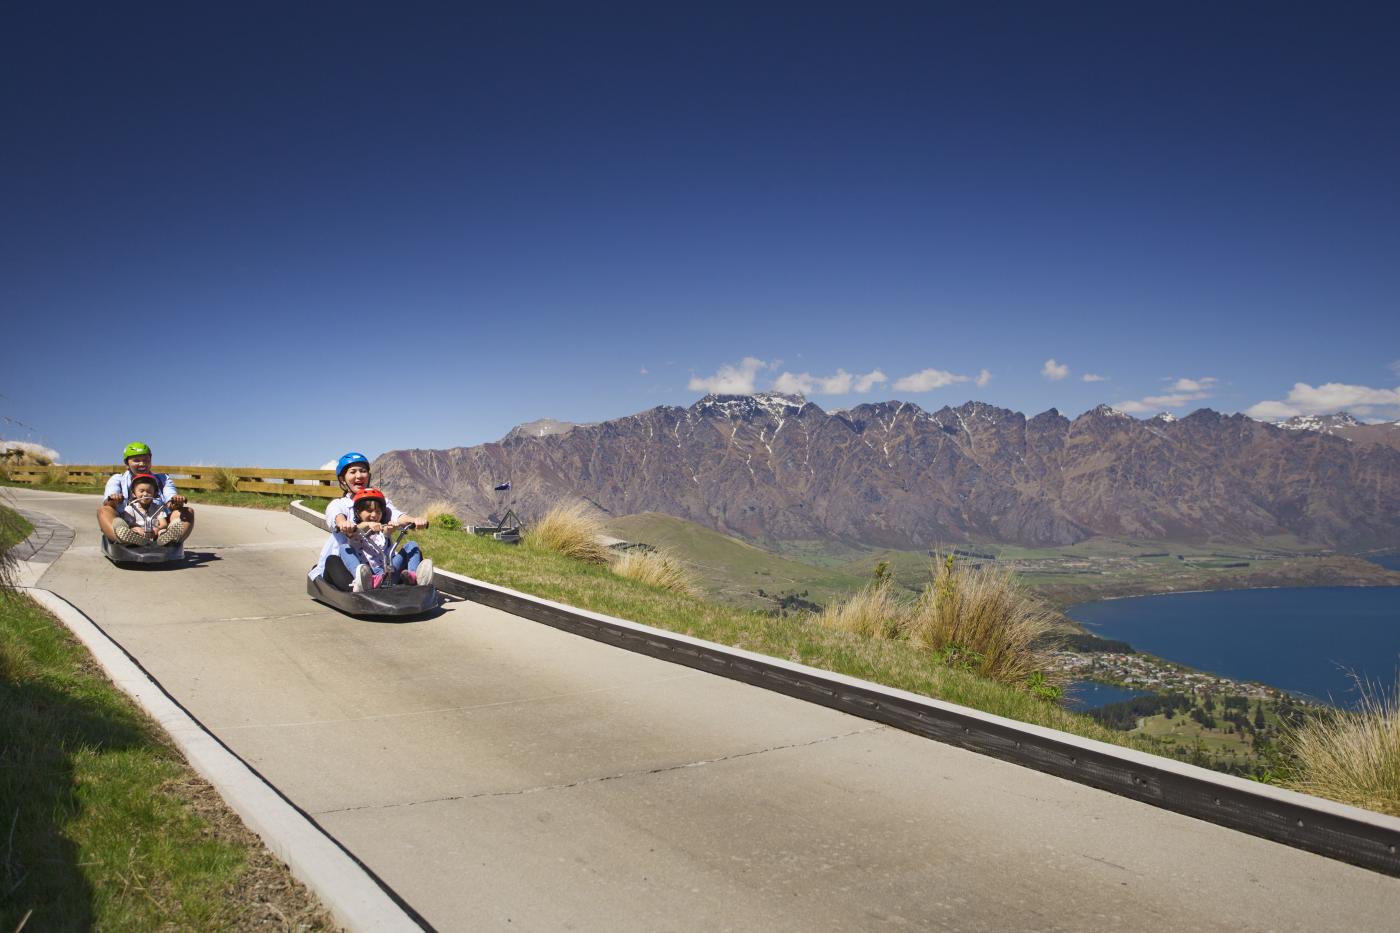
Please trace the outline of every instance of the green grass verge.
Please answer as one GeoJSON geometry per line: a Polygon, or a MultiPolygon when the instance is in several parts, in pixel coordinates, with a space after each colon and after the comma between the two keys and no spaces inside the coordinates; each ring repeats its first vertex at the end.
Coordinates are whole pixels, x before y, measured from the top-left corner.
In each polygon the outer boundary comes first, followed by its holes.
{"type": "Polygon", "coordinates": [[[33,531],[33,526],[21,516],[12,510],[0,506],[0,552],[3,552],[28,537],[33,531]]]}
{"type": "Polygon", "coordinates": [[[605,566],[587,565],[554,554],[451,531],[429,529],[416,534],[421,546],[439,567],[541,597],[671,631],[780,658],[976,708],[994,714],[1116,744],[1155,751],[1156,743],[1104,728],[1096,722],[1015,688],[980,678],[908,643],[875,640],[822,627],[803,615],[780,617],[669,592],[615,576],[605,566]]]}
{"type": "Polygon", "coordinates": [[[207,824],[184,808],[169,786],[187,778],[185,765],[155,727],[96,671],[87,655],[46,612],[21,593],[0,591],[0,818],[5,833],[0,844],[0,929],[14,930],[29,915],[28,929],[209,929],[232,926],[240,908],[219,895],[245,863],[240,847],[209,837],[207,824]]]}

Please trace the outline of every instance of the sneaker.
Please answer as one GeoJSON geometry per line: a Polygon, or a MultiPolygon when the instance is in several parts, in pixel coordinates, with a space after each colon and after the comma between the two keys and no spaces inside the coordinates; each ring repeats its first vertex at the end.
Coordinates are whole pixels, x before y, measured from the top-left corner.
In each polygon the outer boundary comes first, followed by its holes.
{"type": "Polygon", "coordinates": [[[146,536],[131,527],[125,522],[119,519],[113,522],[113,534],[118,542],[132,546],[143,546],[150,543],[146,536]]]}
{"type": "Polygon", "coordinates": [[[362,593],[371,588],[372,588],[372,575],[368,564],[360,564],[356,569],[351,588],[351,592],[362,593]]]}
{"type": "Polygon", "coordinates": [[[417,585],[417,578],[415,572],[406,570],[401,572],[400,578],[401,583],[408,585],[417,585]]]}
{"type": "Polygon", "coordinates": [[[185,528],[182,522],[177,520],[169,525],[164,531],[162,531],[154,543],[158,545],[167,546],[179,542],[184,534],[185,528]]]}
{"type": "Polygon", "coordinates": [[[372,587],[376,589],[380,587],[384,579],[385,575],[381,573],[379,574],[374,574],[372,580],[372,587]]]}
{"type": "Polygon", "coordinates": [[[416,581],[416,585],[427,586],[432,584],[434,573],[434,566],[431,559],[425,559],[420,562],[415,573],[416,581]]]}

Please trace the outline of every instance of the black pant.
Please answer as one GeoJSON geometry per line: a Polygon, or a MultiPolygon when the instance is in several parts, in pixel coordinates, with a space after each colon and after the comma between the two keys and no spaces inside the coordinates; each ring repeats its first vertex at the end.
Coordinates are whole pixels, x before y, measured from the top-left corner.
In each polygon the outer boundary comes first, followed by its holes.
{"type": "Polygon", "coordinates": [[[332,554],[327,559],[323,576],[332,586],[342,590],[349,591],[352,585],[353,577],[338,554],[332,554]]]}

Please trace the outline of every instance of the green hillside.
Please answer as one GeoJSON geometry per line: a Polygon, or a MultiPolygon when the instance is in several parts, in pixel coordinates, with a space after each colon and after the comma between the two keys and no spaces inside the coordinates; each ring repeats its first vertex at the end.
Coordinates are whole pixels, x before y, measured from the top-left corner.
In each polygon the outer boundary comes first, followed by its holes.
{"type": "Polygon", "coordinates": [[[836,596],[850,593],[864,585],[870,578],[868,568],[863,574],[858,566],[821,567],[784,557],[677,517],[650,512],[616,518],[607,523],[608,533],[628,541],[644,543],[669,551],[692,566],[698,584],[711,597],[732,605],[748,608],[774,608],[776,596],[793,595],[824,605],[836,596]]]}
{"type": "MultiPolygon", "coordinates": [[[[1108,597],[1201,590],[1283,586],[1400,585],[1400,574],[1352,555],[1299,551],[1271,542],[1264,544],[1191,544],[1098,537],[1060,548],[1029,548],[994,544],[954,543],[945,548],[974,563],[988,557],[1013,572],[1021,583],[1057,607],[1108,597]]],[[[931,580],[931,562],[928,552],[867,549],[844,542],[785,542],[782,553],[766,550],[675,517],[655,512],[616,518],[607,525],[616,537],[663,547],[694,566],[699,583],[710,597],[747,608],[773,608],[775,596],[807,593],[806,600],[824,605],[836,597],[850,594],[871,580],[875,566],[884,562],[899,586],[917,592],[931,580]]]]}

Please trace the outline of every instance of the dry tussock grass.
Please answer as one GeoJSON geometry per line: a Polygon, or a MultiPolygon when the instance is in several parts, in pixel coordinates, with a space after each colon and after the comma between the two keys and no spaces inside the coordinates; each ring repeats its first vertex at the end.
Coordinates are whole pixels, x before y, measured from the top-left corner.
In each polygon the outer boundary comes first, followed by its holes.
{"type": "Polygon", "coordinates": [[[237,492],[238,476],[228,468],[220,467],[215,469],[213,477],[217,485],[218,490],[224,492],[237,492]]]}
{"type": "Polygon", "coordinates": [[[1296,757],[1295,771],[1285,782],[1293,789],[1393,816],[1400,816],[1400,682],[1395,692],[1388,696],[1375,689],[1361,683],[1362,701],[1358,710],[1341,710],[1311,718],[1285,735],[1285,742],[1296,757]]]}
{"type": "Polygon", "coordinates": [[[882,577],[844,603],[831,605],[815,618],[823,626],[877,639],[903,639],[937,654],[947,665],[965,669],[991,680],[1014,685],[1060,686],[1064,676],[1048,673],[1049,655],[1043,644],[1056,619],[1052,611],[1019,588],[1008,571],[990,567],[957,566],[951,557],[938,561],[934,580],[913,603],[898,598],[889,579],[882,577]]]}
{"type": "Polygon", "coordinates": [[[1056,620],[1052,611],[1020,588],[1009,571],[991,566],[963,567],[948,556],[939,561],[934,582],[926,588],[909,617],[906,634],[911,641],[940,653],[980,675],[1005,683],[1022,683],[1048,668],[1049,654],[1043,645],[1056,620]]]}
{"type": "Polygon", "coordinates": [[[45,467],[54,463],[57,458],[57,453],[51,449],[29,442],[0,440],[0,462],[10,466],[27,467],[38,466],[45,467]]]}
{"type": "Polygon", "coordinates": [[[869,585],[844,602],[829,604],[815,619],[822,626],[871,638],[890,639],[899,637],[907,627],[912,607],[901,601],[893,594],[891,580],[883,579],[869,585]]]}
{"type": "Polygon", "coordinates": [[[533,548],[555,552],[582,562],[600,564],[608,563],[608,549],[597,540],[603,533],[603,526],[583,502],[556,505],[541,519],[528,528],[523,537],[524,543],[533,548]]]}
{"type": "Polygon", "coordinates": [[[67,469],[56,464],[58,456],[56,451],[35,443],[0,439],[0,479],[6,482],[19,481],[41,485],[53,485],[66,483],[67,469]]]}
{"type": "Polygon", "coordinates": [[[688,596],[698,596],[699,592],[684,564],[672,555],[662,551],[646,551],[635,549],[624,552],[613,564],[612,571],[618,575],[645,584],[688,596]]]}
{"type": "Polygon", "coordinates": [[[34,481],[36,485],[49,486],[61,486],[67,483],[68,476],[66,467],[50,464],[40,466],[41,472],[34,481]]]}
{"type": "Polygon", "coordinates": [[[431,523],[436,522],[444,516],[451,516],[456,519],[452,503],[446,500],[436,500],[425,507],[421,514],[431,523]]]}

